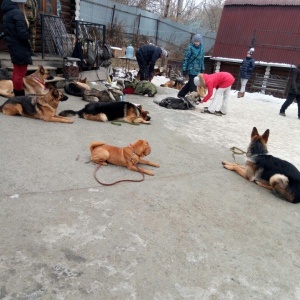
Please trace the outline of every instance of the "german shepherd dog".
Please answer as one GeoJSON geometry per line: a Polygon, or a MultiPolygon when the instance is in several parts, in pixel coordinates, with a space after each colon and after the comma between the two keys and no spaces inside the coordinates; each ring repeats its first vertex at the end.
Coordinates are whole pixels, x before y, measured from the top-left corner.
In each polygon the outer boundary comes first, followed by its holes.
{"type": "Polygon", "coordinates": [[[4,104],[0,106],[0,110],[3,114],[12,116],[15,115],[19,115],[32,118],[39,119],[50,122],[74,123],[72,119],[59,116],[55,113],[60,101],[64,101],[69,98],[60,91],[53,87],[52,87],[48,93],[44,96],[19,96],[8,99],[4,104]]]}
{"type": "Polygon", "coordinates": [[[162,87],[174,88],[179,90],[183,87],[184,83],[184,81],[180,79],[175,79],[177,80],[170,80],[166,82],[165,83],[160,85],[162,87]]]}
{"type": "Polygon", "coordinates": [[[136,105],[132,103],[123,101],[117,102],[92,102],[88,104],[82,109],[78,111],[69,110],[65,110],[59,113],[60,116],[72,116],[77,115],[81,118],[88,120],[98,121],[103,122],[109,121],[118,120],[124,121],[128,123],[141,124],[150,124],[151,117],[147,115],[150,113],[148,111],[144,111],[140,105],[136,105]]]}
{"type": "MultiPolygon", "coordinates": [[[[38,66],[38,70],[31,74],[24,77],[23,79],[25,94],[45,95],[48,91],[45,84],[46,80],[54,79],[52,75],[50,75],[49,71],[42,66],[38,66]]],[[[15,96],[13,90],[13,84],[12,80],[8,79],[3,79],[5,80],[0,80],[0,95],[9,98],[11,98],[15,96]]]]}
{"type": "Polygon", "coordinates": [[[260,136],[255,126],[251,134],[251,141],[246,152],[247,160],[245,166],[241,166],[237,164],[233,164],[226,161],[221,162],[225,168],[234,171],[249,181],[254,182],[258,185],[278,193],[282,197],[286,200],[292,203],[300,203],[300,173],[296,167],[290,163],[286,161],[268,154],[267,145],[266,147],[269,135],[269,129],[265,131],[263,135],[260,136]]]}
{"type": "Polygon", "coordinates": [[[87,78],[83,78],[85,79],[74,80],[66,82],[64,89],[67,94],[79,97],[83,97],[85,91],[91,90],[91,88],[87,83],[87,78]]]}

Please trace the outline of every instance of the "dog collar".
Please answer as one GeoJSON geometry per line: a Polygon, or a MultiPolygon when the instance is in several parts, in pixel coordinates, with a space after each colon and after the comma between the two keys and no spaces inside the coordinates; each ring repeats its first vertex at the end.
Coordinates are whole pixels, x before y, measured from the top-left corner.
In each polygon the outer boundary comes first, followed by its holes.
{"type": "Polygon", "coordinates": [[[32,79],[33,78],[38,82],[45,88],[43,89],[46,89],[46,85],[38,78],[34,76],[31,75],[32,79]]]}
{"type": "Polygon", "coordinates": [[[135,162],[133,159],[134,155],[136,155],[139,159],[140,157],[135,151],[131,143],[130,145],[128,146],[132,149],[133,153],[131,157],[130,158],[130,159],[133,164],[137,164],[138,162],[139,161],[135,162]]]}

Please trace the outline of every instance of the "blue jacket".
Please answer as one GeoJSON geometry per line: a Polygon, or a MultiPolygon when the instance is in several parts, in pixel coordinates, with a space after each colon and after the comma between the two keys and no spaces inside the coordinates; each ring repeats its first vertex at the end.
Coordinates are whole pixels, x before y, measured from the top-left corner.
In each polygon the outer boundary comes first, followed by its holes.
{"type": "Polygon", "coordinates": [[[184,55],[183,63],[182,68],[183,72],[187,71],[189,75],[198,75],[199,73],[203,73],[205,69],[204,62],[204,47],[202,42],[198,47],[197,45],[196,47],[194,43],[191,43],[187,48],[184,55]]]}
{"type": "Polygon", "coordinates": [[[243,79],[249,79],[253,70],[255,67],[255,62],[253,58],[251,57],[246,57],[243,61],[241,66],[240,67],[240,78],[243,79]]]}

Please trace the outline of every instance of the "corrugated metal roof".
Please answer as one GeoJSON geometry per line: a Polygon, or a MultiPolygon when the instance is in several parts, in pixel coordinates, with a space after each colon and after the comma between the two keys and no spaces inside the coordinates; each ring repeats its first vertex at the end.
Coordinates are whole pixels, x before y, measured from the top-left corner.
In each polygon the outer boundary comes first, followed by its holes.
{"type": "Polygon", "coordinates": [[[290,5],[295,6],[300,6],[300,0],[226,0],[224,4],[224,6],[233,5],[255,5],[264,6],[269,5],[288,6],[290,5]]]}

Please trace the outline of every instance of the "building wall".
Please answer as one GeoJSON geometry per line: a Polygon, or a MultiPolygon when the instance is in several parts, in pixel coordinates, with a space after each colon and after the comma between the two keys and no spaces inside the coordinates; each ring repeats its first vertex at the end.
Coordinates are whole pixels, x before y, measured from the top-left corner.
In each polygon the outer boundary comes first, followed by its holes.
{"type": "Polygon", "coordinates": [[[213,57],[224,57],[228,58],[241,59],[245,57],[246,52],[253,43],[255,49],[254,56],[257,61],[290,64],[297,65],[300,61],[300,4],[297,6],[276,6],[268,5],[264,6],[260,5],[225,5],[223,11],[217,35],[213,52],[213,57]]]}

